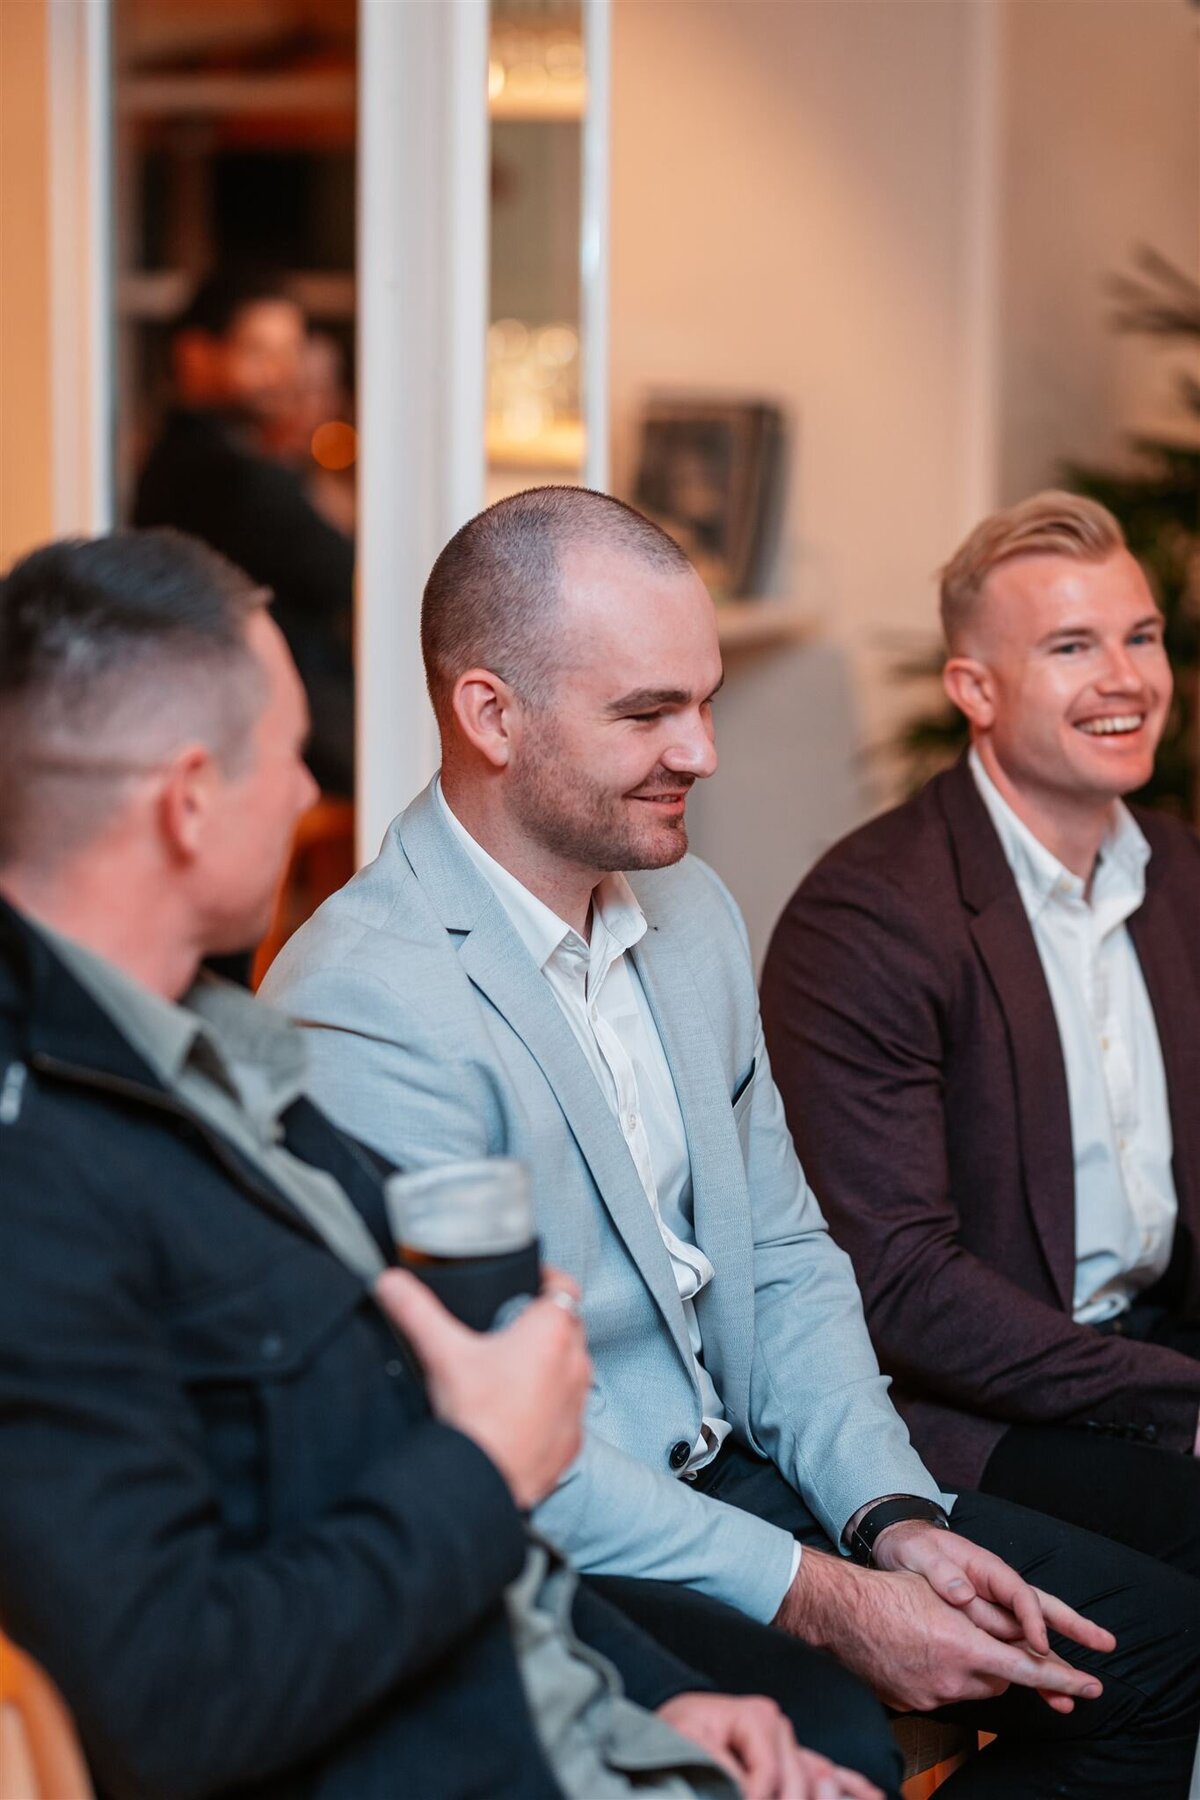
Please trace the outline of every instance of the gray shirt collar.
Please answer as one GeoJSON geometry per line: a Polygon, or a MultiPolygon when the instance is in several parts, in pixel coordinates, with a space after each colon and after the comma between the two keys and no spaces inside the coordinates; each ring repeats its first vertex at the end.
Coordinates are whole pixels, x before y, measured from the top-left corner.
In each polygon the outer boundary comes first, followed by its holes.
{"type": "Polygon", "coordinates": [[[176,1090],[185,1069],[192,1064],[220,1083],[254,1118],[278,1118],[305,1088],[306,1054],[301,1032],[281,1014],[244,991],[203,971],[178,1004],[144,987],[112,963],[66,937],[42,925],[43,934],[66,967],[117,1026],[166,1089],[176,1090]]]}

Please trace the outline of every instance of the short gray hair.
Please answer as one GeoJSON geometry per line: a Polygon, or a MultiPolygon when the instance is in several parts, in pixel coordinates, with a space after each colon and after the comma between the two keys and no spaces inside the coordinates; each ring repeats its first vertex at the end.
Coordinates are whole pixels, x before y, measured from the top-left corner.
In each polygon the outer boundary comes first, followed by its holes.
{"type": "Polygon", "coordinates": [[[191,738],[205,742],[225,770],[236,773],[247,756],[264,693],[261,671],[244,638],[247,621],[270,597],[246,575],[200,542],[167,529],[53,542],[17,561],[0,583],[0,863],[54,860],[87,842],[116,810],[131,776],[165,758],[191,738]]]}

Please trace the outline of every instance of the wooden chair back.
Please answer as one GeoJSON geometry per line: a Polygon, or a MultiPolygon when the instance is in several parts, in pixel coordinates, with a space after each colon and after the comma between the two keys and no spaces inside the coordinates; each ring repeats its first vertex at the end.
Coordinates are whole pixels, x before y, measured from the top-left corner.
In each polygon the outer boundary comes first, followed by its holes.
{"type": "Polygon", "coordinates": [[[323,796],[299,819],[293,841],[289,863],[277,894],[272,920],[254,958],[251,986],[256,988],[285,942],[323,901],[348,881],[355,871],[354,808],[350,802],[323,796]]]}
{"type": "Polygon", "coordinates": [[[42,1670],[0,1633],[0,1800],[94,1800],[94,1792],[71,1718],[59,1694],[42,1670]]]}

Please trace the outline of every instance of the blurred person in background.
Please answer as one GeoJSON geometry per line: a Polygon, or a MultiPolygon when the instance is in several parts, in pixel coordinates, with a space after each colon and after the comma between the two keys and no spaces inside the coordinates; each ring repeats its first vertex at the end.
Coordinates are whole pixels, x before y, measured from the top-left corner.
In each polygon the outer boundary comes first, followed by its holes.
{"type": "Polygon", "coordinates": [[[296,470],[277,451],[292,429],[305,377],[308,337],[304,314],[278,277],[232,271],[214,274],[199,287],[171,342],[174,401],[139,479],[133,515],[136,526],[173,526],[208,543],[273,592],[275,618],[283,631],[307,692],[313,726],[305,757],[323,793],[347,797],[353,794],[354,691],[352,658],[353,542],[317,508],[296,470]]]}
{"type": "Polygon", "coordinates": [[[353,407],[342,346],[330,332],[310,331],[302,348],[297,383],[289,410],[268,422],[263,433],[263,449],[284,461],[295,472],[314,508],[343,534],[352,537],[356,526],[355,464],[358,440],[352,423],[353,407]]]}

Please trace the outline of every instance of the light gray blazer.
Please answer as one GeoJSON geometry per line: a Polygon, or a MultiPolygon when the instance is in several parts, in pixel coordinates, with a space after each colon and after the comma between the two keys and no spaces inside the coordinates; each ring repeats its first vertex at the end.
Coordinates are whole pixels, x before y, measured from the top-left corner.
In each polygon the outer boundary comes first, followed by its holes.
{"type": "MultiPolygon", "coordinates": [[[[583,1570],[681,1581],[769,1620],[787,1585],[793,1546],[787,1532],[698,1492],[670,1471],[671,1447],[695,1442],[702,1419],[687,1330],[667,1253],[620,1130],[555,998],[492,891],[455,842],[427,788],[390,827],[378,858],[328,901],[286,946],[264,984],[263,995],[311,1027],[312,1097],[342,1125],[404,1168],[481,1155],[514,1155],[530,1164],[545,1257],[580,1280],[595,1376],[585,1449],[535,1521],[583,1570]]],[[[833,1243],[797,1162],[765,1053],[745,932],[730,894],[704,864],[691,857],[673,867],[630,877],[649,929],[632,953],[672,1070],[691,1151],[695,1237],[717,1273],[696,1303],[705,1362],[740,1440],[775,1462],[835,1542],[859,1505],[892,1492],[939,1496],[890,1402],[868,1337],[849,1261],[833,1243]]]]}

